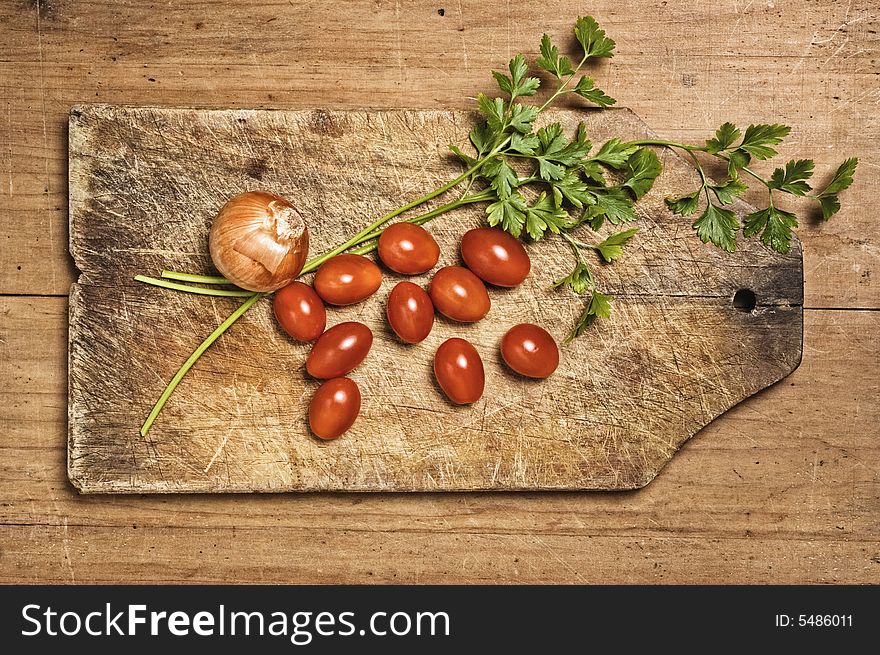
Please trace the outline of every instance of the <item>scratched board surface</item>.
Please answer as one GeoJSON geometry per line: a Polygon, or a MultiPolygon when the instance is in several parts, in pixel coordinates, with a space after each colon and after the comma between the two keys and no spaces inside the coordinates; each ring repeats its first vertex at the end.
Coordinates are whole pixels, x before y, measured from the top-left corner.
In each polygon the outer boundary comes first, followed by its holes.
{"type": "MultiPolygon", "coordinates": [[[[308,218],[313,254],[328,249],[383,213],[455,176],[461,169],[445,145],[464,141],[475,115],[438,111],[242,111],[88,106],[71,110],[69,135],[70,247],[81,276],[71,290],[69,368],[69,477],[79,491],[108,493],[344,490],[348,491],[626,489],[646,485],[689,437],[725,410],[791,372],[800,362],[802,343],[802,255],[798,241],[784,257],[748,240],[732,255],[699,243],[688,222],[667,212],[662,198],[694,186],[693,171],[674,155],[659,151],[665,173],[638,206],[638,234],[619,263],[597,267],[603,288],[615,296],[613,318],[596,323],[585,336],[561,347],[561,366],[548,381],[531,381],[512,374],[501,362],[497,344],[508,327],[520,322],[540,323],[562,343],[583,304],[572,293],[550,290],[551,282],[571,269],[571,255],[559,238],[528,246],[532,275],[515,290],[490,289],[492,308],[485,320],[465,326],[439,318],[429,338],[415,347],[401,344],[384,321],[385,298],[400,277],[386,270],[381,290],[362,304],[328,311],[328,325],[353,319],[370,325],[376,338],[367,360],[351,374],[362,390],[363,406],[355,426],[340,439],[324,443],[308,435],[307,405],[318,384],[303,371],[309,347],[289,340],[276,326],[268,300],[258,304],[214,345],[186,377],[145,439],[137,432],[149,409],[183,360],[241,300],[190,295],[139,284],[132,279],[137,273],[156,274],[165,268],[212,274],[205,238],[213,215],[231,195],[251,189],[268,189],[292,200],[308,218]],[[486,394],[473,406],[453,406],[444,399],[432,376],[432,357],[440,343],[453,335],[471,340],[482,355],[486,370],[486,394]],[[752,290],[757,304],[750,312],[732,302],[739,289],[752,290]]],[[[628,109],[606,111],[557,111],[548,116],[571,131],[583,120],[594,143],[613,137],[638,138],[650,132],[628,109]]],[[[471,206],[439,218],[428,226],[443,250],[439,266],[459,263],[457,244],[462,232],[484,221],[483,207],[471,206]]],[[[412,279],[426,286],[431,274],[412,279]]],[[[739,201],[739,216],[751,209],[739,201]]]]}

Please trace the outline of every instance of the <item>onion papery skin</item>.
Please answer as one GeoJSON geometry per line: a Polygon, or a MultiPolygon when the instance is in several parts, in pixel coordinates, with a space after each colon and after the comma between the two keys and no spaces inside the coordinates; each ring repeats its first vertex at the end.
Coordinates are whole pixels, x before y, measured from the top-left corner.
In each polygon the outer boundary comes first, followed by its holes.
{"type": "Polygon", "coordinates": [[[255,292],[272,292],[288,284],[300,274],[308,255],[309,236],[304,220],[295,207],[284,198],[265,191],[250,191],[235,196],[222,207],[212,224],[209,236],[209,248],[212,261],[220,273],[234,285],[255,292]]]}

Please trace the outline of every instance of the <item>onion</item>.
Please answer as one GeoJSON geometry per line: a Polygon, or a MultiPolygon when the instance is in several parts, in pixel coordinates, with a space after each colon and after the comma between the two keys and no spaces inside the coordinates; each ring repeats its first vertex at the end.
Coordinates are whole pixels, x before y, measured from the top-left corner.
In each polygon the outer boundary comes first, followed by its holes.
{"type": "Polygon", "coordinates": [[[220,210],[211,227],[209,238],[209,251],[214,264],[223,276],[238,287],[257,292],[270,292],[285,286],[298,276],[304,265],[308,252],[308,232],[304,220],[294,206],[279,196],[264,191],[251,191],[233,197],[220,210]]]}

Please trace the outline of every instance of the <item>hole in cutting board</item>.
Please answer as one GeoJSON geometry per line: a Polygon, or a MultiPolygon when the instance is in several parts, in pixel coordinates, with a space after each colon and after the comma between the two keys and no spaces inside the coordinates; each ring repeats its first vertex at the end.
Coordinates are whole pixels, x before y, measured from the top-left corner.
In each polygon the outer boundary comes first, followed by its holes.
{"type": "Polygon", "coordinates": [[[733,304],[736,309],[743,312],[749,312],[753,311],[756,305],[756,295],[751,289],[738,289],[734,295],[733,300],[733,304]]]}

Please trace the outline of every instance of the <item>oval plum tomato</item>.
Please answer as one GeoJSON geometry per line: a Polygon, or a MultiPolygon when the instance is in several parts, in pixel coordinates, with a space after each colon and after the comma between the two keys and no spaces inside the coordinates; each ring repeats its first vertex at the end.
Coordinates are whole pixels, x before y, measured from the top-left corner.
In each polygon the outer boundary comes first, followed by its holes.
{"type": "Polygon", "coordinates": [[[389,323],[394,332],[406,343],[414,344],[422,341],[430,334],[434,321],[434,307],[428,294],[418,285],[405,281],[401,281],[394,288],[388,298],[386,312],[389,323]]]}
{"type": "Polygon", "coordinates": [[[286,333],[296,340],[305,342],[314,341],[323,333],[326,325],[326,312],[323,302],[314,290],[309,286],[301,282],[295,281],[276,292],[273,299],[273,307],[275,316],[279,323],[286,333]]]}
{"type": "Polygon", "coordinates": [[[466,268],[455,266],[449,266],[439,269],[435,274],[430,285],[430,297],[436,309],[449,318],[460,322],[475,322],[480,320],[488,313],[491,303],[485,286],[479,278],[466,268]]]}
{"type": "Polygon", "coordinates": [[[328,380],[321,384],[310,402],[308,413],[310,429],[318,437],[326,440],[335,439],[352,427],[359,413],[361,405],[361,395],[357,385],[352,379],[340,377],[328,380]]]}
{"type": "Polygon", "coordinates": [[[497,286],[508,287],[518,286],[530,273],[530,260],[522,244],[510,234],[498,228],[477,228],[466,232],[462,238],[460,248],[462,257],[468,268],[484,281],[497,286]]]}
{"type": "Polygon", "coordinates": [[[314,282],[314,287],[319,296],[326,302],[333,305],[349,305],[362,301],[377,291],[381,285],[382,275],[378,266],[368,258],[353,254],[342,254],[331,258],[322,264],[318,269],[314,282]]]}
{"type": "Polygon", "coordinates": [[[468,341],[458,338],[451,338],[444,342],[437,350],[434,360],[434,372],[438,383],[450,401],[456,404],[469,404],[477,401],[482,395],[485,384],[485,377],[483,364],[478,352],[468,341]]]}
{"type": "Polygon", "coordinates": [[[390,226],[383,231],[378,242],[378,254],[383,263],[395,272],[408,275],[420,274],[428,271],[437,264],[440,254],[440,248],[432,236],[423,227],[407,222],[399,222],[390,226]]]}
{"type": "Polygon", "coordinates": [[[534,324],[523,323],[514,326],[503,336],[501,344],[501,354],[506,364],[517,373],[532,378],[545,378],[551,375],[559,365],[559,351],[556,343],[552,336],[544,329],[534,324]]]}
{"type": "Polygon", "coordinates": [[[514,287],[526,279],[533,265],[526,250],[519,241],[503,230],[493,227],[481,227],[465,233],[461,240],[461,257],[466,265],[483,280],[498,287],[514,287]]]}
{"type": "Polygon", "coordinates": [[[322,334],[314,345],[306,361],[306,369],[311,376],[321,379],[329,379],[343,376],[358,366],[366,356],[371,347],[373,339],[372,331],[366,325],[356,322],[344,322],[331,327],[322,334]]]}

